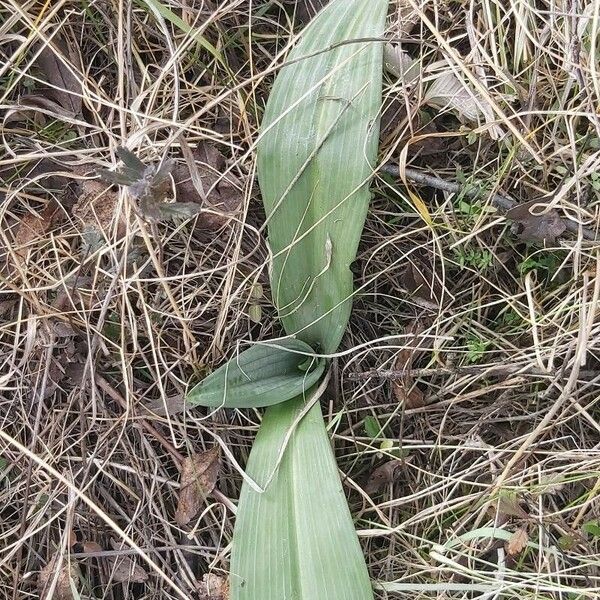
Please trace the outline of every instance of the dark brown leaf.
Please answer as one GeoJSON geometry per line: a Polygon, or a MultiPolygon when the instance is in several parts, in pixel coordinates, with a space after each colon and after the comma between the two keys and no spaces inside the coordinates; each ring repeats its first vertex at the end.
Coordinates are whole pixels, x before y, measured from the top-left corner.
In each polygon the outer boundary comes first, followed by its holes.
{"type": "Polygon", "coordinates": [[[79,567],[77,562],[68,557],[64,557],[60,565],[60,553],[55,553],[48,562],[40,571],[37,582],[37,586],[40,600],[73,600],[71,582],[72,580],[75,588],[78,586],[79,578],[79,567]],[[52,584],[56,578],[56,583],[54,589],[52,589],[52,584]]]}
{"type": "Polygon", "coordinates": [[[229,586],[227,580],[214,574],[209,573],[204,575],[202,581],[198,587],[198,594],[199,600],[229,600],[229,586]]]}
{"type": "Polygon", "coordinates": [[[437,272],[432,268],[427,258],[419,253],[413,252],[410,259],[403,277],[403,286],[411,296],[414,302],[420,306],[432,309],[438,309],[442,301],[444,289],[441,279],[437,272]]]}
{"type": "Polygon", "coordinates": [[[506,215],[508,219],[514,221],[518,229],[517,233],[522,240],[533,242],[543,242],[554,243],[557,237],[561,235],[566,229],[566,225],[560,217],[559,213],[554,209],[545,212],[544,201],[534,200],[515,207],[508,211],[506,215]]]}
{"type": "MultiPolygon", "coordinates": [[[[142,583],[148,580],[148,575],[144,568],[143,568],[129,557],[124,554],[119,556],[108,556],[106,558],[110,565],[111,573],[113,581],[127,583],[142,583]]],[[[112,539],[110,541],[113,550],[122,550],[123,546],[112,539]]]]}
{"type": "Polygon", "coordinates": [[[74,115],[80,115],[82,108],[82,87],[80,79],[76,74],[82,69],[75,67],[78,63],[75,53],[69,51],[68,46],[62,38],[56,35],[50,44],[45,46],[41,51],[37,59],[37,63],[51,89],[47,92],[64,108],[74,115]]]}
{"type": "Polygon", "coordinates": [[[198,513],[205,499],[215,487],[220,468],[220,448],[216,446],[205,452],[193,455],[184,459],[181,471],[179,501],[174,520],[181,526],[188,524],[198,513]]]}
{"type": "Polygon", "coordinates": [[[194,164],[190,166],[196,171],[193,177],[187,164],[179,166],[173,174],[176,193],[176,202],[186,204],[191,202],[199,204],[203,210],[198,220],[198,226],[212,230],[219,229],[234,215],[239,211],[242,198],[241,185],[235,176],[231,173],[223,176],[226,166],[225,158],[217,148],[208,142],[200,142],[193,153],[194,164]]]}
{"type": "Polygon", "coordinates": [[[405,464],[403,460],[391,460],[376,468],[371,474],[364,489],[368,495],[372,495],[380,490],[384,485],[392,483],[397,479],[400,473],[401,469],[405,464]]]}

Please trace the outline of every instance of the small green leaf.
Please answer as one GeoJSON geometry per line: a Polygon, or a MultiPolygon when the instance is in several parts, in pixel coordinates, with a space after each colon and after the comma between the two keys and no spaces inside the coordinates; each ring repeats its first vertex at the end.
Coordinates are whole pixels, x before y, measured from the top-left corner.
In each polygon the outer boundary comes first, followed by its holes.
{"type": "Polygon", "coordinates": [[[326,366],[325,360],[313,356],[313,351],[306,343],[291,338],[267,344],[254,345],[230,360],[193,388],[187,397],[188,404],[210,407],[237,408],[250,408],[263,407],[284,402],[302,394],[315,384],[321,378],[326,366]]]}
{"type": "Polygon", "coordinates": [[[381,434],[381,427],[376,417],[369,415],[364,420],[364,428],[367,436],[374,440],[378,438],[381,434]]]}
{"type": "Polygon", "coordinates": [[[583,524],[581,528],[583,532],[587,533],[595,538],[600,538],[600,527],[597,520],[593,520],[595,521],[590,521],[583,524]]]}

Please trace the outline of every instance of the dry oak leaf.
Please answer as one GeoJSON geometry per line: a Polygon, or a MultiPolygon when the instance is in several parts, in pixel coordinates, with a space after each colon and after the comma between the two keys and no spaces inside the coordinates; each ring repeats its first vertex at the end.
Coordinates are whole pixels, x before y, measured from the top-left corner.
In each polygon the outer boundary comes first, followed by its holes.
{"type": "Polygon", "coordinates": [[[203,580],[198,587],[199,600],[229,600],[229,586],[227,580],[214,574],[208,573],[203,576],[203,580]]]}
{"type": "Polygon", "coordinates": [[[220,468],[220,448],[216,446],[205,452],[186,457],[182,463],[180,483],[180,490],[178,504],[174,520],[181,526],[187,525],[197,514],[206,498],[213,490],[216,484],[220,468]]]}
{"type": "Polygon", "coordinates": [[[74,600],[72,581],[74,587],[79,580],[80,572],[77,562],[65,556],[60,564],[61,554],[57,552],[53,555],[45,566],[40,571],[37,582],[37,586],[40,600],[74,600]]]}
{"type": "Polygon", "coordinates": [[[512,535],[510,539],[506,542],[506,549],[507,553],[511,556],[515,556],[519,554],[526,548],[529,538],[527,531],[525,527],[519,527],[512,535]]]}

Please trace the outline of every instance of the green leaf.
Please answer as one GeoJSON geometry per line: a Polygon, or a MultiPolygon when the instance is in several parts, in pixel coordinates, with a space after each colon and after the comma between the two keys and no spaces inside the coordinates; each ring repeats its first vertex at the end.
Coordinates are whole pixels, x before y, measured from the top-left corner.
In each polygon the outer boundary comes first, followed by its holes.
{"type": "Polygon", "coordinates": [[[353,287],[350,265],[355,258],[370,198],[368,186],[377,158],[382,87],[383,43],[364,40],[383,37],[388,0],[336,0],[327,5],[303,32],[300,43],[291,51],[275,82],[266,107],[258,147],[258,176],[268,220],[269,243],[273,253],[272,294],[286,330],[327,354],[336,351],[345,330],[350,313],[353,287]]]}
{"type": "Polygon", "coordinates": [[[243,486],[236,517],[231,558],[230,582],[231,600],[369,600],[373,598],[370,581],[339,477],[337,467],[318,402],[313,405],[294,430],[278,468],[279,455],[298,414],[305,406],[302,398],[267,409],[252,450],[246,473],[266,491],[259,493],[247,485],[243,486]]]}
{"type": "Polygon", "coordinates": [[[596,538],[600,538],[600,527],[597,520],[592,520],[594,521],[589,521],[585,523],[581,526],[582,531],[596,538]]]}
{"type": "Polygon", "coordinates": [[[287,339],[267,344],[254,345],[233,358],[214,372],[193,388],[187,397],[188,404],[210,407],[239,408],[248,408],[263,407],[284,402],[302,394],[316,383],[324,373],[326,361],[315,357],[312,349],[306,343],[293,339],[287,339]]]}
{"type": "Polygon", "coordinates": [[[364,418],[364,428],[367,435],[373,440],[374,440],[381,436],[381,427],[377,418],[370,415],[364,418]]]}

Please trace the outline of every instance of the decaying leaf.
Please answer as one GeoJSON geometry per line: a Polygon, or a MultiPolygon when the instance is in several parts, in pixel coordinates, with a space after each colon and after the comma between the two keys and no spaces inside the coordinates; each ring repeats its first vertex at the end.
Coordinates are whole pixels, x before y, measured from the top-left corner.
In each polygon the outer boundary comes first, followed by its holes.
{"type": "Polygon", "coordinates": [[[45,112],[51,116],[64,117],[73,117],[72,113],[57,102],[51,98],[38,93],[33,93],[20,96],[18,105],[8,110],[3,124],[17,123],[29,119],[33,120],[38,127],[44,126],[47,121],[45,112]]]}
{"type": "Polygon", "coordinates": [[[123,216],[118,211],[119,200],[118,194],[104,183],[96,179],[78,180],[76,193],[78,198],[72,210],[73,215],[80,221],[84,230],[94,230],[105,236],[109,236],[113,225],[117,219],[117,237],[124,235],[125,223],[123,216]]]}
{"type": "Polygon", "coordinates": [[[401,469],[405,464],[403,460],[391,460],[376,468],[371,474],[364,489],[368,495],[372,495],[380,490],[384,485],[392,483],[397,479],[400,473],[401,469]]]}
{"type": "MultiPolygon", "coordinates": [[[[472,89],[470,84],[462,81],[445,60],[428,65],[423,71],[421,61],[412,59],[400,46],[388,44],[384,48],[385,66],[387,71],[399,79],[406,86],[416,84],[420,78],[428,82],[423,102],[428,105],[441,110],[450,109],[461,119],[474,123],[484,122],[489,123],[494,122],[494,114],[488,102],[478,93],[472,89]]],[[[492,124],[489,128],[490,136],[496,140],[502,133],[501,127],[492,124]]]]}
{"type": "Polygon", "coordinates": [[[491,504],[494,516],[497,514],[501,521],[504,521],[511,517],[514,517],[522,519],[529,519],[529,514],[521,507],[517,493],[511,490],[502,490],[497,497],[491,504]]]}
{"type": "Polygon", "coordinates": [[[14,243],[15,252],[21,259],[25,260],[31,248],[34,243],[43,239],[45,235],[59,220],[62,215],[60,208],[56,202],[51,199],[39,214],[31,213],[27,213],[22,217],[15,234],[14,243]]]}
{"type": "Polygon", "coordinates": [[[175,514],[175,521],[181,526],[188,524],[198,513],[205,499],[215,487],[220,468],[220,448],[216,446],[207,451],[185,458],[182,464],[178,507],[175,514]]]}
{"type": "MultiPolygon", "coordinates": [[[[129,557],[125,555],[109,556],[106,558],[110,565],[111,574],[113,581],[123,583],[142,583],[148,580],[148,574],[145,569],[135,562],[129,557]]],[[[122,550],[123,546],[115,541],[111,538],[110,542],[113,550],[122,550]]]]}
{"type": "Polygon", "coordinates": [[[40,571],[37,582],[37,586],[40,600],[74,600],[73,587],[77,588],[80,575],[80,570],[77,562],[67,557],[63,557],[62,562],[60,552],[53,555],[45,566],[40,571]],[[53,589],[53,583],[55,579],[56,581],[53,589]]]}
{"type": "MultiPolygon", "coordinates": [[[[399,378],[392,380],[392,388],[395,398],[403,405],[405,409],[413,409],[422,407],[426,405],[424,393],[415,383],[410,374],[405,374],[399,378]]],[[[413,334],[413,338],[407,341],[406,348],[398,352],[394,366],[394,370],[401,372],[411,371],[413,362],[423,351],[416,350],[421,340],[418,335],[420,328],[417,323],[412,323],[406,330],[406,334],[413,334]]]]}
{"type": "Polygon", "coordinates": [[[566,229],[566,225],[555,209],[545,210],[543,201],[534,200],[519,205],[508,211],[506,215],[508,219],[514,221],[517,226],[519,237],[525,241],[554,243],[557,237],[561,235],[566,229]]]}
{"type": "Polygon", "coordinates": [[[444,289],[442,281],[439,275],[432,267],[427,258],[423,253],[413,252],[404,273],[403,280],[403,286],[410,295],[413,301],[420,306],[434,310],[437,310],[441,304],[444,293],[444,289]]]}
{"type": "Polygon", "coordinates": [[[198,600],[229,600],[229,586],[226,579],[210,573],[203,575],[202,581],[198,587],[198,600]]]}
{"type": "Polygon", "coordinates": [[[507,553],[511,556],[515,556],[519,554],[526,548],[529,538],[526,527],[519,527],[512,535],[510,539],[506,542],[506,549],[507,553]]]}
{"type": "Polygon", "coordinates": [[[41,50],[37,58],[37,64],[50,87],[48,94],[65,109],[71,112],[73,116],[80,115],[82,108],[82,86],[80,78],[76,74],[77,70],[76,66],[77,60],[75,53],[69,51],[67,44],[59,35],[55,35],[50,43],[41,50]]]}
{"type": "Polygon", "coordinates": [[[212,230],[220,228],[240,209],[242,196],[241,185],[237,179],[231,172],[223,176],[226,166],[225,158],[217,148],[207,142],[200,142],[193,152],[196,184],[188,166],[184,165],[179,166],[174,173],[176,196],[176,202],[194,205],[199,204],[204,209],[199,220],[199,226],[212,230]]]}

